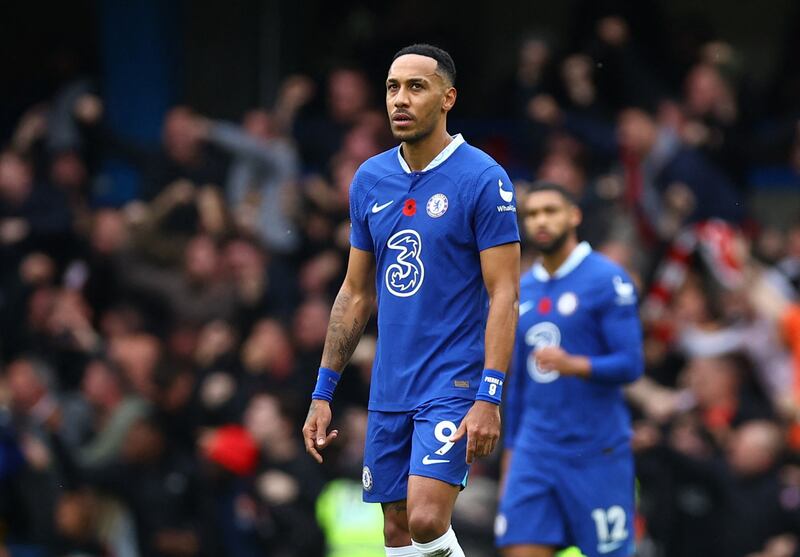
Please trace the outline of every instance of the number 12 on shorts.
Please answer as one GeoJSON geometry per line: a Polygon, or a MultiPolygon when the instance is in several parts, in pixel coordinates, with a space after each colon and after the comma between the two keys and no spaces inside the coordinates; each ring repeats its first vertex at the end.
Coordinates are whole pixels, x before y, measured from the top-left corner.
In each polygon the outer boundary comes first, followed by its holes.
{"type": "Polygon", "coordinates": [[[616,505],[606,509],[598,508],[592,511],[591,515],[596,527],[598,542],[598,552],[603,553],[607,553],[613,551],[622,545],[628,538],[629,533],[626,527],[627,519],[625,511],[621,506],[616,505]]]}

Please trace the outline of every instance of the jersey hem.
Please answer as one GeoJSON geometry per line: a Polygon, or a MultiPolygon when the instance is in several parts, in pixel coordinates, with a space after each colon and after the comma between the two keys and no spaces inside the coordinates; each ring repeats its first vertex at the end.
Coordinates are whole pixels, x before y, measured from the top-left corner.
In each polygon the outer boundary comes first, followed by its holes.
{"type": "Polygon", "coordinates": [[[411,403],[377,403],[370,400],[368,407],[368,411],[387,412],[409,412],[414,411],[425,405],[438,400],[454,398],[458,399],[474,401],[478,390],[464,392],[464,391],[440,393],[441,395],[418,401],[411,403]]]}
{"type": "Polygon", "coordinates": [[[478,246],[479,251],[483,251],[490,248],[512,243],[520,243],[520,239],[518,235],[515,237],[510,236],[495,238],[483,245],[478,246]]]}
{"type": "MultiPolygon", "coordinates": [[[[450,478],[446,478],[443,474],[438,474],[434,472],[422,471],[417,470],[409,473],[409,476],[416,476],[428,478],[443,482],[447,484],[452,486],[463,487],[463,480],[458,480],[454,481],[450,478]]],[[[469,467],[467,464],[467,470],[469,467]]]]}
{"type": "Polygon", "coordinates": [[[365,251],[370,253],[374,253],[374,249],[372,247],[368,247],[356,244],[351,241],[350,243],[351,247],[353,247],[362,251],[365,251]]]}

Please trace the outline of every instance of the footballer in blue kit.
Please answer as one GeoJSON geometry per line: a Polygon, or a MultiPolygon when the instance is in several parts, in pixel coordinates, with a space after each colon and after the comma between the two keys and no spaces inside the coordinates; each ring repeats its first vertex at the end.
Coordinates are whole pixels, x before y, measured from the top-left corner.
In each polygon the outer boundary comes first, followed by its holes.
{"type": "Polygon", "coordinates": [[[636,380],[643,371],[642,335],[634,285],[623,269],[584,243],[578,243],[575,231],[582,216],[569,192],[556,184],[536,183],[524,201],[524,225],[528,237],[541,254],[540,260],[522,276],[515,352],[506,390],[504,421],[505,464],[504,489],[495,526],[497,542],[505,557],[548,557],[565,546],[575,545],[587,556],[627,557],[633,553],[634,479],[630,418],[621,387],[636,380]]]}
{"type": "Polygon", "coordinates": [[[470,462],[492,452],[500,434],[500,403],[505,374],[511,359],[519,293],[519,241],[513,185],[504,170],[488,155],[446,131],[446,117],[455,102],[455,69],[449,54],[431,45],[413,45],[398,52],[388,72],[385,97],[393,133],[402,144],[367,161],[356,172],[350,189],[351,249],[346,277],[333,306],[317,384],[303,432],[308,452],[321,462],[321,452],[339,433],[329,430],[333,391],[377,299],[378,344],[371,378],[368,426],[362,478],[364,501],[383,504],[387,556],[464,556],[449,522],[458,491],[464,487],[470,462]]]}

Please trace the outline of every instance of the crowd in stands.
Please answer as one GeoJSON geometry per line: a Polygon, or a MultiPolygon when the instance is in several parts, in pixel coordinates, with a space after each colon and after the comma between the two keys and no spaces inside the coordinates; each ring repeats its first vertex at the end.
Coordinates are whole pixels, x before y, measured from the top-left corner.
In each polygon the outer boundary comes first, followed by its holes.
{"type": "MultiPolygon", "coordinates": [[[[181,104],[165,113],[160,145],[142,145],[119,135],[106,121],[101,78],[95,91],[65,88],[47,104],[29,107],[0,151],[0,556],[295,557],[383,555],[380,508],[360,504],[361,461],[369,380],[378,331],[370,323],[338,389],[333,413],[342,434],[319,466],[304,453],[300,432],[324,342],[329,309],[344,273],[349,245],[348,188],[361,162],[393,145],[382,103],[358,66],[333,67],[323,84],[299,74],[284,80],[274,106],[251,109],[237,122],[220,121],[181,104]],[[115,185],[111,164],[123,164],[137,172],[139,189],[124,202],[108,203],[115,185]]],[[[756,91],[741,70],[739,51],[719,39],[696,45],[686,63],[666,64],[671,51],[618,15],[598,18],[573,51],[561,49],[544,33],[521,39],[516,72],[491,102],[504,108],[502,132],[468,133],[474,122],[464,122],[466,140],[490,151],[515,179],[519,201],[532,180],[557,181],[577,196],[584,213],[580,236],[627,268],[638,284],[645,333],[646,377],[629,389],[637,464],[639,511],[635,525],[641,557],[790,557],[800,555],[800,168],[800,96],[790,96],[797,76],[783,75],[772,92],[756,91]],[[795,218],[774,220],[753,201],[764,191],[779,194],[775,215],[795,203],[795,218]]],[[[469,488],[461,495],[453,521],[468,555],[491,555],[499,460],[498,454],[473,466],[469,488]]],[[[461,132],[456,109],[449,132],[461,132]]],[[[524,244],[525,267],[536,255],[524,244]]]]}

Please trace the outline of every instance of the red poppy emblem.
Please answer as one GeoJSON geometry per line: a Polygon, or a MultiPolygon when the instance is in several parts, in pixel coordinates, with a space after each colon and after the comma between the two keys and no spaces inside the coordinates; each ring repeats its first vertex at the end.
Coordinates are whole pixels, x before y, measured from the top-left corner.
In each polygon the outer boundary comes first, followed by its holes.
{"type": "Polygon", "coordinates": [[[417,205],[415,199],[409,199],[405,201],[403,209],[403,214],[408,217],[415,215],[417,209],[417,205]]]}
{"type": "Polygon", "coordinates": [[[545,297],[540,299],[538,306],[538,312],[541,314],[546,314],[550,312],[552,308],[552,302],[549,297],[545,297]]]}

